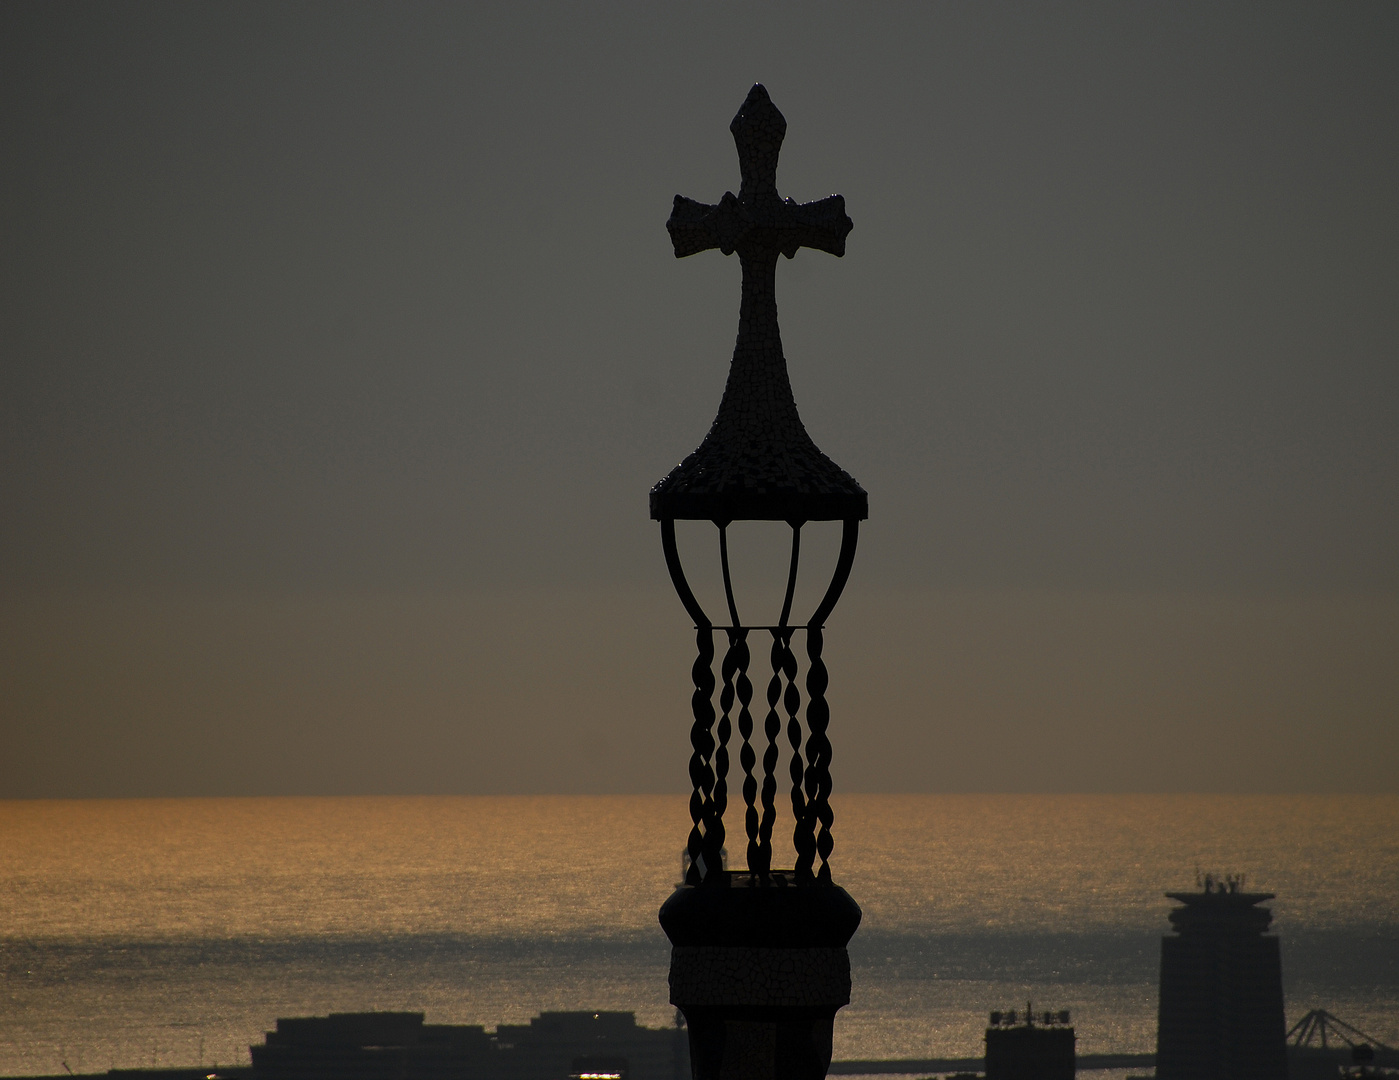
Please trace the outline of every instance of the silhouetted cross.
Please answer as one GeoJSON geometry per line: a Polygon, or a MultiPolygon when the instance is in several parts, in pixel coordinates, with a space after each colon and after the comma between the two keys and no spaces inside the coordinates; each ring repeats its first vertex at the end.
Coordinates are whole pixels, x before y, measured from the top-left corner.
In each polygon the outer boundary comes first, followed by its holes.
{"type": "Polygon", "coordinates": [[[739,195],[727,191],[717,205],[704,204],[677,194],[667,227],[677,258],[717,247],[726,255],[737,251],[742,260],[774,261],[779,252],[792,259],[799,247],[810,247],[843,257],[846,237],[852,227],[840,194],[802,205],[780,197],[775,183],[778,158],[787,123],[761,84],[754,86],[730,126],[738,152],[742,181],[739,195]]]}
{"type": "Polygon", "coordinates": [[[807,434],[796,409],[781,344],[775,295],[775,269],[779,253],[793,257],[799,247],[810,247],[842,257],[852,225],[840,194],[803,205],[777,195],[776,168],[787,124],[762,85],[754,85],[730,126],[738,150],[742,179],[739,195],[727,192],[717,205],[703,204],[677,194],[667,226],[677,258],[717,247],[726,254],[737,252],[742,263],[742,291],[738,335],[726,387],[716,418],[703,443],[651,491],[651,512],[656,519],[698,518],[724,522],[743,519],[787,520],[859,520],[867,516],[867,496],[857,482],[821,453],[807,434]]]}

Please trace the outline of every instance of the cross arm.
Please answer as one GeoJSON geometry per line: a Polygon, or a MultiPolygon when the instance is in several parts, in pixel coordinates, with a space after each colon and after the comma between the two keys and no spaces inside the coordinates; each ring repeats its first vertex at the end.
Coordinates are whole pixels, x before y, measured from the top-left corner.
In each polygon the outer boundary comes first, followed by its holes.
{"type": "Polygon", "coordinates": [[[841,257],[845,254],[845,239],[854,226],[845,211],[845,201],[842,195],[832,195],[827,198],[799,205],[789,198],[784,204],[787,221],[782,229],[780,249],[789,259],[793,257],[798,247],[808,247],[841,257]]]}
{"type": "Polygon", "coordinates": [[[843,196],[835,195],[809,203],[797,204],[793,200],[747,203],[728,191],[718,204],[705,204],[677,194],[667,226],[676,258],[681,258],[717,247],[727,256],[742,245],[746,250],[780,252],[792,259],[799,247],[808,247],[838,256],[844,255],[846,237],[853,226],[846,213],[843,196]]]}
{"type": "Polygon", "coordinates": [[[675,195],[672,213],[666,224],[677,259],[718,247],[725,255],[731,254],[744,228],[739,211],[737,198],[729,191],[717,205],[701,203],[680,195],[675,195]]]}

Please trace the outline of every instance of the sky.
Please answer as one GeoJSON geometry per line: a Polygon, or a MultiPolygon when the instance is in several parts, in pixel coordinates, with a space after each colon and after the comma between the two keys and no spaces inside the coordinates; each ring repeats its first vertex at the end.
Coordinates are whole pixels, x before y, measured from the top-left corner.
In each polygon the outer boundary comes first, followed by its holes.
{"type": "MultiPolygon", "coordinates": [[[[111,4],[7,2],[0,15],[0,797],[685,791],[693,631],[667,580],[646,491],[701,440],[717,408],[735,335],[740,267],[716,251],[676,261],[663,226],[675,193],[713,203],[739,183],[728,121],[759,80],[789,121],[778,188],[802,202],[841,192],[854,225],[843,259],[808,250],[778,267],[778,297],[791,380],[808,431],[870,494],[855,572],[826,632],[837,806],[840,791],[1399,791],[1399,6],[1287,4],[111,4]]],[[[781,531],[735,526],[736,572],[757,612],[779,592],[781,531]]],[[[833,556],[831,530],[807,529],[802,597],[814,597],[833,556]]],[[[682,529],[682,549],[712,602],[713,528],[682,529]]]]}

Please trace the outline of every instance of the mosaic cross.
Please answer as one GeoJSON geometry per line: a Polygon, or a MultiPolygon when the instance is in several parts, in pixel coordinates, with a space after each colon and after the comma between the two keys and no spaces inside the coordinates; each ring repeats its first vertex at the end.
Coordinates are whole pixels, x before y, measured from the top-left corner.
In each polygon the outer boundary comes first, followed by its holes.
{"type": "Polygon", "coordinates": [[[728,191],[717,204],[704,204],[677,194],[667,226],[677,259],[713,248],[741,257],[742,287],[738,336],[728,381],[713,427],[701,446],[651,491],[651,508],[654,519],[769,520],[857,520],[867,517],[867,496],[861,487],[814,445],[798,416],[782,351],[775,298],[775,269],[779,253],[791,258],[801,246],[843,256],[851,224],[841,194],[804,204],[779,197],[775,174],[787,123],[762,85],[754,85],[730,126],[738,152],[742,181],[738,196],[728,191]]]}

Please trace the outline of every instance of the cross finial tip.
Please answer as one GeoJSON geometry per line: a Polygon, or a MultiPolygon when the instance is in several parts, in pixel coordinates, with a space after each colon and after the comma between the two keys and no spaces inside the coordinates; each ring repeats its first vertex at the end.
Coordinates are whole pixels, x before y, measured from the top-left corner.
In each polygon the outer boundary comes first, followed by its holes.
{"type": "Polygon", "coordinates": [[[731,123],[731,132],[737,137],[741,130],[765,129],[777,135],[779,141],[786,128],[786,121],[782,114],[773,103],[763,84],[755,83],[731,123]]]}
{"type": "Polygon", "coordinates": [[[742,182],[740,198],[776,195],[776,174],[779,151],[787,130],[785,118],[772,102],[763,84],[755,84],[731,123],[730,128],[738,152],[742,182]]]}

